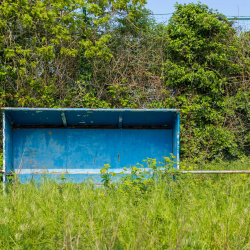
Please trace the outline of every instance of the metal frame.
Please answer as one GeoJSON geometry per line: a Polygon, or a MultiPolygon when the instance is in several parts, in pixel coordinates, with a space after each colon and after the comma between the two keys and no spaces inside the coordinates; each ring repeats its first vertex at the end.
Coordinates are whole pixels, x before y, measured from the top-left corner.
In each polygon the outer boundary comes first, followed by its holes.
{"type": "Polygon", "coordinates": [[[179,112],[182,110],[178,109],[113,109],[95,108],[22,108],[16,107],[18,108],[12,107],[3,107],[0,109],[5,110],[20,110],[24,111],[28,110],[41,111],[47,110],[56,111],[82,111],[80,110],[91,111],[95,110],[100,111],[121,111],[119,112],[128,111],[138,112],[145,111],[149,111],[160,112],[164,111],[171,112],[179,112]]]}
{"type": "MultiPolygon", "coordinates": [[[[6,145],[6,133],[8,132],[5,127],[10,124],[13,130],[36,128],[39,129],[39,128],[44,129],[44,128],[53,129],[51,128],[60,129],[70,128],[72,129],[76,128],[85,129],[128,129],[172,129],[172,125],[159,126],[153,123],[149,126],[141,124],[142,125],[135,125],[131,126],[123,125],[124,115],[126,111],[139,112],[145,111],[152,112],[173,112],[177,115],[174,115],[175,122],[173,121],[175,125],[175,135],[177,138],[175,142],[175,146],[173,152],[176,157],[177,162],[178,162],[175,166],[178,170],[179,166],[179,139],[180,117],[180,109],[96,109],[88,108],[84,109],[80,108],[21,108],[19,107],[15,108],[9,107],[5,107],[7,108],[2,108],[3,112],[4,129],[3,133],[4,149],[4,166],[0,173],[3,173],[5,182],[7,176],[14,174],[10,173],[6,165],[9,162],[6,162],[7,149],[8,145],[6,145]],[[6,125],[7,119],[6,115],[10,119],[8,111],[34,111],[35,113],[39,113],[43,111],[58,111],[60,115],[61,119],[61,125],[57,124],[51,125],[41,124],[35,125],[26,125],[17,124],[12,122],[6,125]],[[103,111],[114,112],[118,113],[118,118],[116,126],[106,125],[103,126],[99,125],[71,125],[70,122],[66,116],[68,111],[89,111],[94,112],[103,111]]],[[[65,172],[65,169],[40,169],[36,168],[32,169],[15,169],[13,173],[20,175],[29,175],[36,174],[34,175],[47,174],[60,174],[73,175],[77,174],[82,175],[99,175],[100,171],[96,169],[91,169],[94,168],[90,166],[86,169],[67,169],[65,172]]],[[[123,172],[123,174],[132,174],[129,170],[125,172],[121,169],[111,169],[110,171],[120,174],[123,172]]],[[[145,172],[149,169],[144,168],[145,172]]]]}
{"type": "Polygon", "coordinates": [[[250,174],[250,170],[209,170],[207,171],[180,171],[181,174],[250,174]]]}

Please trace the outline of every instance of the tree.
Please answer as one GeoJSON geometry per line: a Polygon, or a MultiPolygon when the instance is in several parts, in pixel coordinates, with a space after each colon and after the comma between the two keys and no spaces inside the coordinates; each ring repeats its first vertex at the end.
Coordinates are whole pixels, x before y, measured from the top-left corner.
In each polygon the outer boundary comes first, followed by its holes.
{"type": "Polygon", "coordinates": [[[249,109],[246,105],[249,101],[249,57],[243,53],[239,38],[236,34],[236,30],[231,27],[231,23],[219,13],[210,9],[205,5],[199,3],[184,5],[176,4],[176,9],[166,29],[168,33],[167,48],[166,52],[167,56],[164,69],[166,85],[173,96],[165,100],[167,107],[178,107],[182,109],[182,122],[181,129],[182,133],[181,150],[183,157],[191,158],[195,158],[200,161],[207,159],[240,156],[247,152],[249,128],[249,109]]]}
{"type": "Polygon", "coordinates": [[[0,4],[0,106],[111,108],[182,108],[181,135],[181,159],[192,159],[202,164],[206,160],[241,157],[249,153],[250,138],[249,134],[250,114],[249,105],[250,87],[249,32],[237,34],[231,23],[221,14],[200,3],[184,5],[176,4],[176,9],[169,23],[165,25],[156,23],[150,11],[144,8],[145,0],[103,0],[97,1],[79,0],[67,1],[5,0],[0,4]],[[83,8],[87,15],[82,12],[83,8]]]}
{"type": "Polygon", "coordinates": [[[119,12],[129,15],[131,15],[145,3],[145,0],[125,1],[121,0],[99,1],[77,0],[70,1],[62,0],[47,0],[43,1],[23,0],[7,0],[1,2],[0,9],[0,76],[1,82],[0,95],[0,100],[1,106],[32,106],[55,107],[66,106],[70,104],[71,97],[68,91],[77,84],[76,82],[79,76],[79,64],[81,52],[84,50],[84,56],[88,58],[95,56],[108,60],[113,56],[105,44],[109,41],[111,34],[105,34],[105,26],[111,18],[119,12]],[[88,16],[87,19],[82,12],[83,7],[87,10],[88,16]]]}
{"type": "Polygon", "coordinates": [[[80,83],[82,91],[75,102],[78,107],[92,107],[96,108],[100,107],[121,108],[143,108],[155,101],[152,107],[155,107],[155,102],[159,103],[165,99],[165,91],[166,87],[161,77],[163,74],[164,52],[164,26],[156,23],[150,11],[142,8],[137,10],[132,17],[126,16],[115,17],[110,21],[109,25],[106,29],[107,34],[113,34],[107,45],[112,54],[112,58],[108,61],[104,61],[96,56],[88,60],[89,64],[88,70],[82,76],[80,83]]]}

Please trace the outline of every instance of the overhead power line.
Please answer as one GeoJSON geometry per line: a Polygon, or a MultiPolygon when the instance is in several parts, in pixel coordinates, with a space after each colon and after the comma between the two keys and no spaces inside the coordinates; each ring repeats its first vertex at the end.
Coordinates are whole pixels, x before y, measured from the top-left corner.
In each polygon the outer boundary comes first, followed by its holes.
{"type": "Polygon", "coordinates": [[[227,17],[229,21],[230,20],[250,20],[250,17],[227,17]]]}
{"type": "MultiPolygon", "coordinates": [[[[250,20],[250,16],[237,16],[239,17],[233,16],[224,16],[227,17],[228,20],[250,20]]],[[[162,16],[171,15],[174,13],[166,13],[162,14],[151,14],[157,16],[162,16]]]]}

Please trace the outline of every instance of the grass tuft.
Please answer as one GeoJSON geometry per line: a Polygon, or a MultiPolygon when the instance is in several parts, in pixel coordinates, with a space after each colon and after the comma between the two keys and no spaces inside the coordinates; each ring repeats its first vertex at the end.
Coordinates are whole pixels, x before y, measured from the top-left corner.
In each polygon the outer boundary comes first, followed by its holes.
{"type": "MultiPolygon", "coordinates": [[[[34,183],[8,185],[5,192],[0,192],[0,249],[242,249],[250,249],[250,179],[247,175],[177,175],[174,181],[170,178],[159,180],[142,189],[135,185],[124,185],[124,183],[118,183],[111,185],[107,188],[95,188],[91,181],[79,184],[67,183],[57,183],[44,177],[39,185],[34,183]]],[[[249,161],[237,162],[239,163],[225,164],[220,164],[220,168],[231,169],[247,169],[249,161]]],[[[203,169],[212,169],[212,165],[205,165],[203,169]]]]}

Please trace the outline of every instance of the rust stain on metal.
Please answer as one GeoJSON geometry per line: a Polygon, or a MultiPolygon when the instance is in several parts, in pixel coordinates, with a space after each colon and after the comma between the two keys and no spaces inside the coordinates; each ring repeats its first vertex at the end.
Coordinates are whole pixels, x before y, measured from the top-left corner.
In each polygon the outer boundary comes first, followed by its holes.
{"type": "Polygon", "coordinates": [[[62,125],[24,125],[16,126],[18,125],[14,125],[12,126],[13,130],[18,129],[42,129],[46,128],[50,129],[57,128],[66,128],[62,125]]]}
{"type": "Polygon", "coordinates": [[[52,133],[53,132],[49,131],[49,134],[52,135],[52,133]]]}
{"type": "Polygon", "coordinates": [[[118,162],[120,159],[120,155],[118,153],[118,162]]]}

